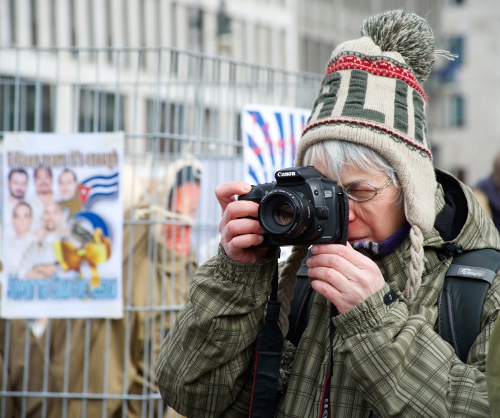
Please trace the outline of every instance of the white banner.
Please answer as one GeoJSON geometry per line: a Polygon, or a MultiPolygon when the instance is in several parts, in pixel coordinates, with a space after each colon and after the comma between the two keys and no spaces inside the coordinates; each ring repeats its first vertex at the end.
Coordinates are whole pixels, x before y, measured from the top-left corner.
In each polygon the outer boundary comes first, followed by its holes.
{"type": "Polygon", "coordinates": [[[298,142],[310,114],[310,109],[306,109],[261,105],[246,105],[243,111],[242,124],[243,147],[245,170],[245,181],[251,184],[257,184],[275,181],[274,175],[277,170],[293,166],[298,142]]]}
{"type": "Polygon", "coordinates": [[[124,152],[124,133],[68,134],[5,133],[3,149],[3,266],[1,316],[9,318],[56,318],[95,317],[118,318],[123,316],[122,279],[123,193],[122,175],[124,152]]]}

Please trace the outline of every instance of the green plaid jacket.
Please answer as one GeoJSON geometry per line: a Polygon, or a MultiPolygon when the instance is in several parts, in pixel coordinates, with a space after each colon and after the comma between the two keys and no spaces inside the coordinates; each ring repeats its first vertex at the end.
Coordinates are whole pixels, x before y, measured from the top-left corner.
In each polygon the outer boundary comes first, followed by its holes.
{"type": "MultiPolygon", "coordinates": [[[[481,332],[470,350],[466,365],[458,359],[452,347],[439,336],[436,329],[438,296],[451,258],[442,260],[437,256],[444,242],[437,230],[425,234],[425,269],[422,279],[422,285],[414,302],[409,307],[401,300],[386,306],[382,296],[392,288],[404,289],[405,267],[409,261],[409,240],[405,241],[397,250],[380,261],[379,265],[387,282],[384,288],[356,307],[334,318],[336,330],[333,346],[333,373],[330,393],[332,417],[341,418],[368,417],[372,409],[378,417],[489,417],[485,372],[488,339],[500,309],[500,277],[496,278],[487,295],[482,314],[481,332]]],[[[167,404],[188,418],[231,417],[247,417],[252,383],[250,371],[257,332],[262,323],[276,256],[253,265],[243,265],[232,262],[220,250],[218,255],[204,264],[197,272],[191,287],[189,300],[163,343],[157,368],[157,377],[162,397],[167,404]]],[[[318,417],[329,349],[329,302],[316,293],[308,325],[297,348],[287,387],[280,400],[274,417],[318,417]]],[[[489,247],[500,248],[500,239],[493,225],[476,202],[469,188],[457,182],[456,187],[462,190],[466,200],[454,204],[468,205],[468,217],[459,234],[452,242],[461,244],[465,250],[489,247]]],[[[444,207],[445,200],[441,188],[436,197],[438,211],[444,207]]]]}

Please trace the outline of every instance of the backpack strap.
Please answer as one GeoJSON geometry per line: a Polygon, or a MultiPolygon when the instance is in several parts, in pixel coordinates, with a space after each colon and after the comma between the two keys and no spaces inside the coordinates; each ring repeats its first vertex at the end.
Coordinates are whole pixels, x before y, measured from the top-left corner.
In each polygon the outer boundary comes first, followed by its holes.
{"type": "Polygon", "coordinates": [[[272,282],[272,290],[267,305],[265,323],[259,332],[257,337],[254,364],[251,400],[248,417],[251,418],[268,418],[274,415],[277,397],[277,391],[280,365],[284,339],[278,324],[279,319],[280,305],[278,301],[278,265],[277,262],[272,282]]]}
{"type": "Polygon", "coordinates": [[[293,291],[293,296],[290,303],[289,325],[289,330],[286,338],[297,347],[301,337],[307,326],[310,312],[311,311],[314,292],[311,285],[313,279],[309,278],[307,274],[308,266],[307,268],[306,261],[310,254],[309,253],[303,260],[301,266],[298,271],[295,285],[293,291]]]}
{"type": "Polygon", "coordinates": [[[438,302],[438,331],[442,338],[452,345],[458,357],[465,363],[469,351],[481,328],[481,316],[486,294],[500,267],[500,252],[493,249],[481,249],[462,253],[454,257],[445,277],[445,281],[438,302]]]}
{"type": "MultiPolygon", "coordinates": [[[[500,268],[500,252],[494,249],[481,249],[461,253],[455,256],[446,274],[444,284],[438,302],[438,331],[444,340],[450,343],[461,360],[465,362],[469,351],[481,328],[481,316],[486,294],[492,282],[500,268]]],[[[304,260],[298,274],[297,281],[294,288],[294,295],[291,303],[290,322],[290,328],[287,339],[297,346],[304,331],[307,326],[313,298],[313,293],[310,285],[312,280],[307,277],[307,267],[304,260]]]]}

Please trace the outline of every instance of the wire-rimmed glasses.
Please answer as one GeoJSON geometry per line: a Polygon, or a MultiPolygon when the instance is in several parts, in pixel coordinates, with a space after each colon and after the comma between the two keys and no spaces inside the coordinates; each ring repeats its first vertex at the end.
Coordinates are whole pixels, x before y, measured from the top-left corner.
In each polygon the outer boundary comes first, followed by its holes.
{"type": "Polygon", "coordinates": [[[360,181],[351,183],[343,188],[348,197],[354,201],[363,202],[373,199],[377,194],[385,189],[390,185],[393,180],[391,178],[384,186],[380,187],[376,187],[366,182],[360,181]]]}

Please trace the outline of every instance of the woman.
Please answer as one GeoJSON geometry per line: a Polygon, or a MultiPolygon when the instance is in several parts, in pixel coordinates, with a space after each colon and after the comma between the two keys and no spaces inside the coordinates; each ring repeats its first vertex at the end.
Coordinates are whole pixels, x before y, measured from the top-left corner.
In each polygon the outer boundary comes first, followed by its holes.
{"type": "MultiPolygon", "coordinates": [[[[481,330],[464,364],[437,332],[438,298],[453,254],[450,249],[500,248],[500,240],[491,221],[484,215],[470,189],[451,176],[434,169],[425,126],[425,94],[421,86],[433,67],[435,55],[432,32],[426,22],[415,14],[392,10],[367,19],[362,26],[362,37],[339,45],[332,54],[322,85],[297,150],[296,165],[314,165],[322,174],[339,182],[349,198],[348,244],[313,244],[306,262],[315,294],[307,328],[294,351],[285,343],[285,354],[292,352],[293,360],[282,364],[279,396],[274,417],[378,417],[401,416],[410,417],[489,416],[485,377],[485,359],[490,332],[500,309],[500,281],[497,276],[486,297],[481,319],[481,330]]],[[[221,243],[218,254],[199,269],[191,287],[189,300],[163,344],[156,373],[163,400],[188,417],[246,417],[251,408],[252,372],[256,336],[262,325],[279,250],[257,247],[264,232],[257,221],[258,203],[236,200],[234,196],[250,192],[250,185],[232,181],[215,189],[223,214],[220,225],[221,243]]],[[[289,303],[297,270],[308,249],[297,245],[280,272],[279,299],[281,303],[280,330],[287,336],[289,303]]]]}

